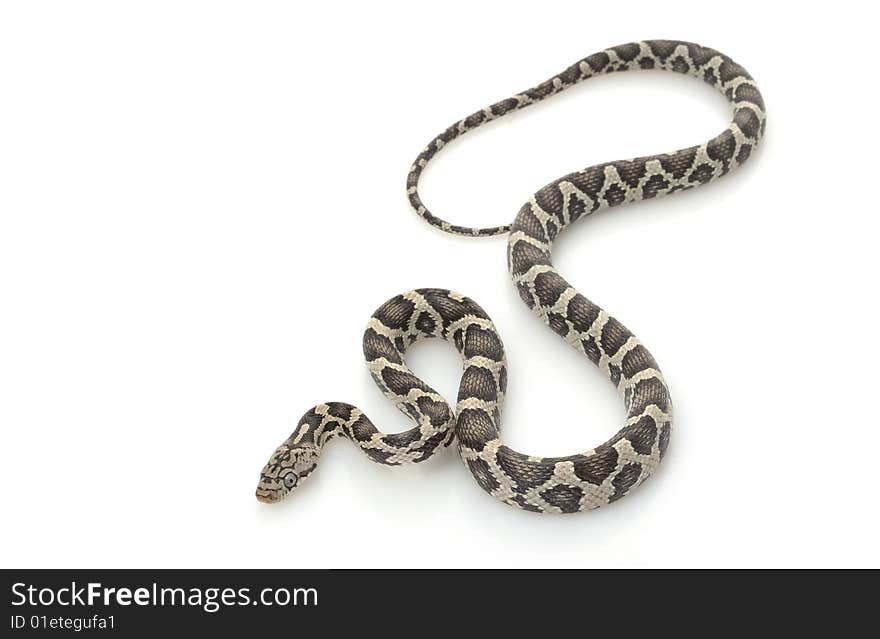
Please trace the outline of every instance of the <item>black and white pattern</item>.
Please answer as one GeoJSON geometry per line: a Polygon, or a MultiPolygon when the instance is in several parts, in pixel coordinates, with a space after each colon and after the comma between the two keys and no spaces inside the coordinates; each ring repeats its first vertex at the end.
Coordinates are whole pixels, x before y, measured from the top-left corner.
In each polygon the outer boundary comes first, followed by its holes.
{"type": "Polygon", "coordinates": [[[364,335],[364,353],[376,385],[418,425],[409,431],[389,435],[379,432],[358,408],[344,403],[323,403],[306,412],[293,434],[277,449],[263,470],[256,495],[261,501],[278,502],[314,470],[322,445],[337,434],[348,437],[376,462],[393,465],[423,461],[456,438],[462,459],[483,489],[506,503],[538,513],[567,513],[596,508],[623,497],[652,474],[668,448],[672,423],[672,405],[663,375],[647,349],[619,322],[574,289],[551,264],[552,242],[566,226],[600,209],[688,189],[721,177],[746,161],[764,133],[764,104],[756,85],[744,69],[719,52],[687,42],[649,41],[618,46],[585,58],[544,83],[463,118],[435,138],[417,158],[410,171],[407,187],[412,206],[427,222],[449,233],[480,236],[508,233],[508,267],[521,298],[548,326],[601,369],[620,391],[627,415],[622,429],[604,443],[582,454],[553,458],[524,455],[505,446],[500,439],[500,418],[508,378],[502,341],[486,313],[471,299],[443,289],[419,289],[392,298],[375,312],[364,335]],[[594,75],[637,69],[660,69],[696,76],[720,90],[733,103],[733,122],[720,134],[704,144],[670,153],[592,166],[559,179],[539,190],[522,208],[512,225],[477,229],[453,225],[433,215],[423,204],[416,188],[424,166],[447,143],[482,124],[542,100],[594,75]],[[455,413],[440,395],[407,369],[403,356],[412,342],[438,336],[454,344],[465,361],[455,413]]]}

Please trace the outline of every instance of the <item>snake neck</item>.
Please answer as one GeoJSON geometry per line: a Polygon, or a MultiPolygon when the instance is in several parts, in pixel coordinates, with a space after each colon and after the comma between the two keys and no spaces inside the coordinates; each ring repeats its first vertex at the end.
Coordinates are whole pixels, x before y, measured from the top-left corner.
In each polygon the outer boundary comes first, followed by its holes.
{"type": "Polygon", "coordinates": [[[318,453],[329,440],[341,435],[350,437],[353,423],[361,415],[360,410],[350,404],[339,402],[329,402],[316,405],[304,413],[294,431],[286,442],[291,448],[313,447],[318,453]]]}

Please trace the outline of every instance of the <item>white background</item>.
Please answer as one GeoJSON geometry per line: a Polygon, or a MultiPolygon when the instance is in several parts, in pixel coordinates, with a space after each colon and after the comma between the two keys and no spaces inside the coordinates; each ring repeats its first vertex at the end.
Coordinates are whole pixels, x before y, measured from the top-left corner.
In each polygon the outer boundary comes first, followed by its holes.
{"type": "MultiPolygon", "coordinates": [[[[0,481],[4,524],[0,563],[9,567],[702,566],[878,566],[877,255],[876,101],[865,95],[876,74],[875,21],[854,6],[740,2],[542,2],[401,3],[99,2],[9,2],[0,9],[0,481]],[[252,497],[260,468],[308,407],[329,399],[357,403],[388,433],[411,427],[373,385],[362,360],[360,338],[369,315],[384,300],[411,287],[453,287],[477,299],[497,322],[509,350],[510,392],[505,414],[505,442],[524,453],[558,455],[589,449],[617,431],[624,413],[612,385],[531,315],[508,280],[504,238],[462,240],[431,229],[410,212],[403,188],[410,162],[432,136],[463,115],[546,79],[587,54],[630,40],[661,37],[699,41],[731,55],[755,76],[770,113],[765,143],[742,170],[707,188],[600,214],[564,233],[554,252],[556,265],[581,291],[619,318],[645,342],[666,372],[676,406],[676,426],[668,457],[655,478],[621,502],[591,513],[545,518],[508,507],[483,494],[451,449],[423,465],[397,469],[378,466],[343,439],[326,447],[317,474],[283,505],[263,506],[252,497]]],[[[730,108],[708,85],[668,73],[635,73],[598,78],[464,138],[439,155],[423,179],[425,203],[441,216],[472,226],[508,222],[531,193],[559,175],[601,161],[672,150],[706,140],[726,126],[730,108]]],[[[409,362],[432,384],[454,400],[460,363],[453,347],[437,342],[416,347],[409,362]]]]}

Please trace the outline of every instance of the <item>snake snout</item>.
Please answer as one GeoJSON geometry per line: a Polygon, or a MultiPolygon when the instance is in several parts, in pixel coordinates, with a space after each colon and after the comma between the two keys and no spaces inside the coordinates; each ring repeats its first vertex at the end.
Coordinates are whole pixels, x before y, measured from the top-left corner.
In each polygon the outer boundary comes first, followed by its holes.
{"type": "Polygon", "coordinates": [[[258,485],[255,495],[257,500],[262,503],[276,503],[282,501],[286,493],[279,484],[277,480],[266,476],[262,476],[258,485]]]}
{"type": "Polygon", "coordinates": [[[279,473],[280,469],[277,464],[270,463],[262,469],[256,490],[255,495],[258,501],[262,503],[276,503],[282,501],[288,492],[283,483],[279,478],[279,473]]]}
{"type": "Polygon", "coordinates": [[[259,502],[268,504],[275,503],[281,501],[281,497],[273,492],[261,492],[259,489],[256,493],[256,498],[259,502]]]}

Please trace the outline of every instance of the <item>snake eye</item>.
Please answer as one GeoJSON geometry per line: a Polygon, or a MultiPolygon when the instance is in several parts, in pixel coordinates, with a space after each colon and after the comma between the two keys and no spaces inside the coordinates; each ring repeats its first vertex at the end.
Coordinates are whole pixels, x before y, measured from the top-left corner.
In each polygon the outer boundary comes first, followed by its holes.
{"type": "Polygon", "coordinates": [[[291,472],[284,477],[283,482],[286,488],[290,489],[296,486],[298,479],[296,473],[291,472]]]}

